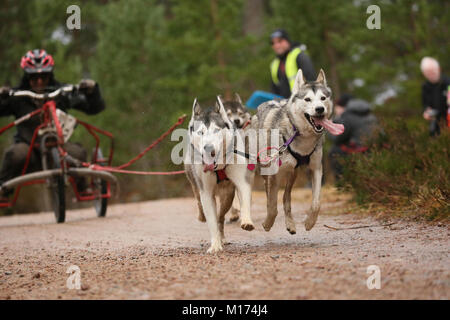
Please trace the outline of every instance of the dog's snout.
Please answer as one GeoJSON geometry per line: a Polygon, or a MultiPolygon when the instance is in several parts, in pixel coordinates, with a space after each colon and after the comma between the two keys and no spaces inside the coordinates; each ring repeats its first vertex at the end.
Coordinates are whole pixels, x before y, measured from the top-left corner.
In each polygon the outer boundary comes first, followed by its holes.
{"type": "Polygon", "coordinates": [[[316,107],[315,110],[317,114],[321,114],[324,113],[325,109],[324,107],[320,106],[321,107],[316,107]]]}
{"type": "Polygon", "coordinates": [[[215,155],[215,150],[213,145],[212,144],[208,144],[204,146],[204,148],[205,152],[209,153],[213,158],[215,155]]]}
{"type": "Polygon", "coordinates": [[[240,119],[235,119],[234,122],[238,127],[240,124],[240,119]]]}

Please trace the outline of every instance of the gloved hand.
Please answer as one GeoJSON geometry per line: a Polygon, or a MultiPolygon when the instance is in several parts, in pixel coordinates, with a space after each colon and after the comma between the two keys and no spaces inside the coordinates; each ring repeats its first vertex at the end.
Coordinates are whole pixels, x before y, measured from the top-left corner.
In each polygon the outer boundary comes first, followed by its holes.
{"type": "Polygon", "coordinates": [[[11,89],[9,86],[2,86],[4,87],[0,87],[0,97],[3,99],[7,98],[9,95],[9,93],[11,89]]]}
{"type": "Polygon", "coordinates": [[[96,84],[97,83],[93,80],[89,79],[84,79],[79,82],[79,89],[81,90],[85,90],[85,92],[89,93],[89,94],[93,92],[95,88],[96,84]]]}

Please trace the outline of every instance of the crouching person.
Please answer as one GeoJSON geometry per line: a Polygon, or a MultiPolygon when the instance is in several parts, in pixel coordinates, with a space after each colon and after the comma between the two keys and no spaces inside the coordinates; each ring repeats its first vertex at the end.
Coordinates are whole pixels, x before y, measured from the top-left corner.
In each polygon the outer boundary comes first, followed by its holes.
{"type": "Polygon", "coordinates": [[[362,153],[368,150],[367,140],[372,136],[378,124],[377,118],[371,111],[371,106],[367,101],[360,99],[356,99],[344,93],[336,103],[335,110],[337,111],[335,121],[344,125],[345,129],[343,134],[336,136],[328,135],[328,137],[333,143],[332,147],[329,153],[330,163],[335,176],[336,182],[344,171],[340,162],[342,158],[354,153],[362,153]]]}

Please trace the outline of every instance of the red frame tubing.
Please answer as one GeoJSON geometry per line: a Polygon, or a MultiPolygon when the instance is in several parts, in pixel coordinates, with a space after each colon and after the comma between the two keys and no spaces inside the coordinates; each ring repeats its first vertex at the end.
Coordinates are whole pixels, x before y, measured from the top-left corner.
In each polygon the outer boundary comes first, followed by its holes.
{"type": "Polygon", "coordinates": [[[94,163],[97,163],[96,155],[97,155],[100,140],[98,136],[94,131],[95,131],[108,137],[108,139],[109,137],[111,142],[110,147],[108,159],[108,166],[111,166],[112,162],[112,158],[114,153],[114,140],[113,134],[109,132],[98,128],[83,121],[77,119],[77,123],[78,123],[84,126],[89,133],[95,138],[96,142],[96,149],[94,163]]]}
{"type": "MultiPolygon", "coordinates": [[[[45,183],[45,180],[38,180],[32,181],[27,182],[22,185],[18,186],[15,191],[12,201],[4,202],[0,202],[0,207],[10,207],[14,206],[17,200],[19,194],[22,187],[35,184],[45,183]]],[[[0,135],[9,129],[15,126],[25,120],[27,120],[40,113],[45,109],[42,107],[28,114],[21,118],[20,118],[0,129],[0,135]]],[[[42,124],[37,127],[33,135],[29,150],[28,150],[26,162],[22,171],[21,175],[24,175],[29,164],[29,159],[30,161],[32,151],[38,130],[44,125],[42,124]]]]}
{"type": "MultiPolygon", "coordinates": [[[[30,145],[25,163],[21,173],[21,176],[25,175],[27,171],[39,129],[48,125],[53,121],[57,131],[58,139],[58,148],[61,158],[61,166],[63,169],[64,161],[64,156],[66,152],[63,147],[64,143],[64,138],[62,128],[56,113],[56,104],[54,100],[50,100],[44,103],[43,107],[38,109],[11,123],[0,129],[0,135],[9,129],[24,121],[25,121],[40,113],[44,113],[43,117],[43,121],[35,130],[30,145]]],[[[94,131],[101,133],[111,139],[111,146],[108,159],[108,165],[111,165],[113,153],[113,135],[109,132],[100,129],[77,119],[77,122],[83,125],[96,140],[96,151],[98,150],[100,139],[94,131]]],[[[47,183],[44,179],[37,180],[26,182],[16,188],[12,201],[4,202],[0,202],[0,207],[10,207],[14,206],[18,198],[21,188],[28,185],[47,183]]],[[[81,195],[78,191],[73,177],[70,177],[69,180],[73,187],[77,200],[82,201],[94,200],[99,197],[92,195],[86,196],[81,195]]],[[[101,198],[111,198],[111,192],[110,183],[107,183],[107,192],[105,195],[101,195],[101,198]]]]}
{"type": "Polygon", "coordinates": [[[95,195],[94,191],[92,194],[86,195],[82,195],[78,190],[76,185],[75,180],[73,177],[69,177],[69,181],[71,184],[74,191],[74,193],[77,199],[77,201],[90,201],[98,199],[100,195],[100,198],[111,198],[110,184],[108,181],[107,186],[107,193],[104,195],[101,194],[101,191],[98,191],[99,195],[95,195]]]}
{"type": "Polygon", "coordinates": [[[56,104],[52,99],[44,104],[44,106],[47,106],[49,110],[56,128],[59,141],[60,144],[64,144],[64,138],[61,126],[59,122],[59,118],[57,117],[56,110],[56,104]]]}
{"type": "Polygon", "coordinates": [[[4,127],[0,129],[0,135],[2,134],[9,129],[15,126],[15,124],[17,123],[13,122],[4,127]]]}

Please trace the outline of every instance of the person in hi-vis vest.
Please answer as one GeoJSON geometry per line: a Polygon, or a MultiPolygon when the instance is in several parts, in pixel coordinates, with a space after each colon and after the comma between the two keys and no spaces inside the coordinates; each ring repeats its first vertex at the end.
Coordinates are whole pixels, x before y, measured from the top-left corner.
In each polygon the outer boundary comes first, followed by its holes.
{"type": "Polygon", "coordinates": [[[272,47],[277,57],[270,63],[270,71],[272,83],[272,92],[289,99],[293,87],[296,75],[299,69],[302,69],[303,74],[307,81],[314,81],[316,78],[316,74],[311,60],[305,52],[305,47],[291,41],[286,31],[282,29],[277,29],[272,33],[270,37],[272,47]]]}

